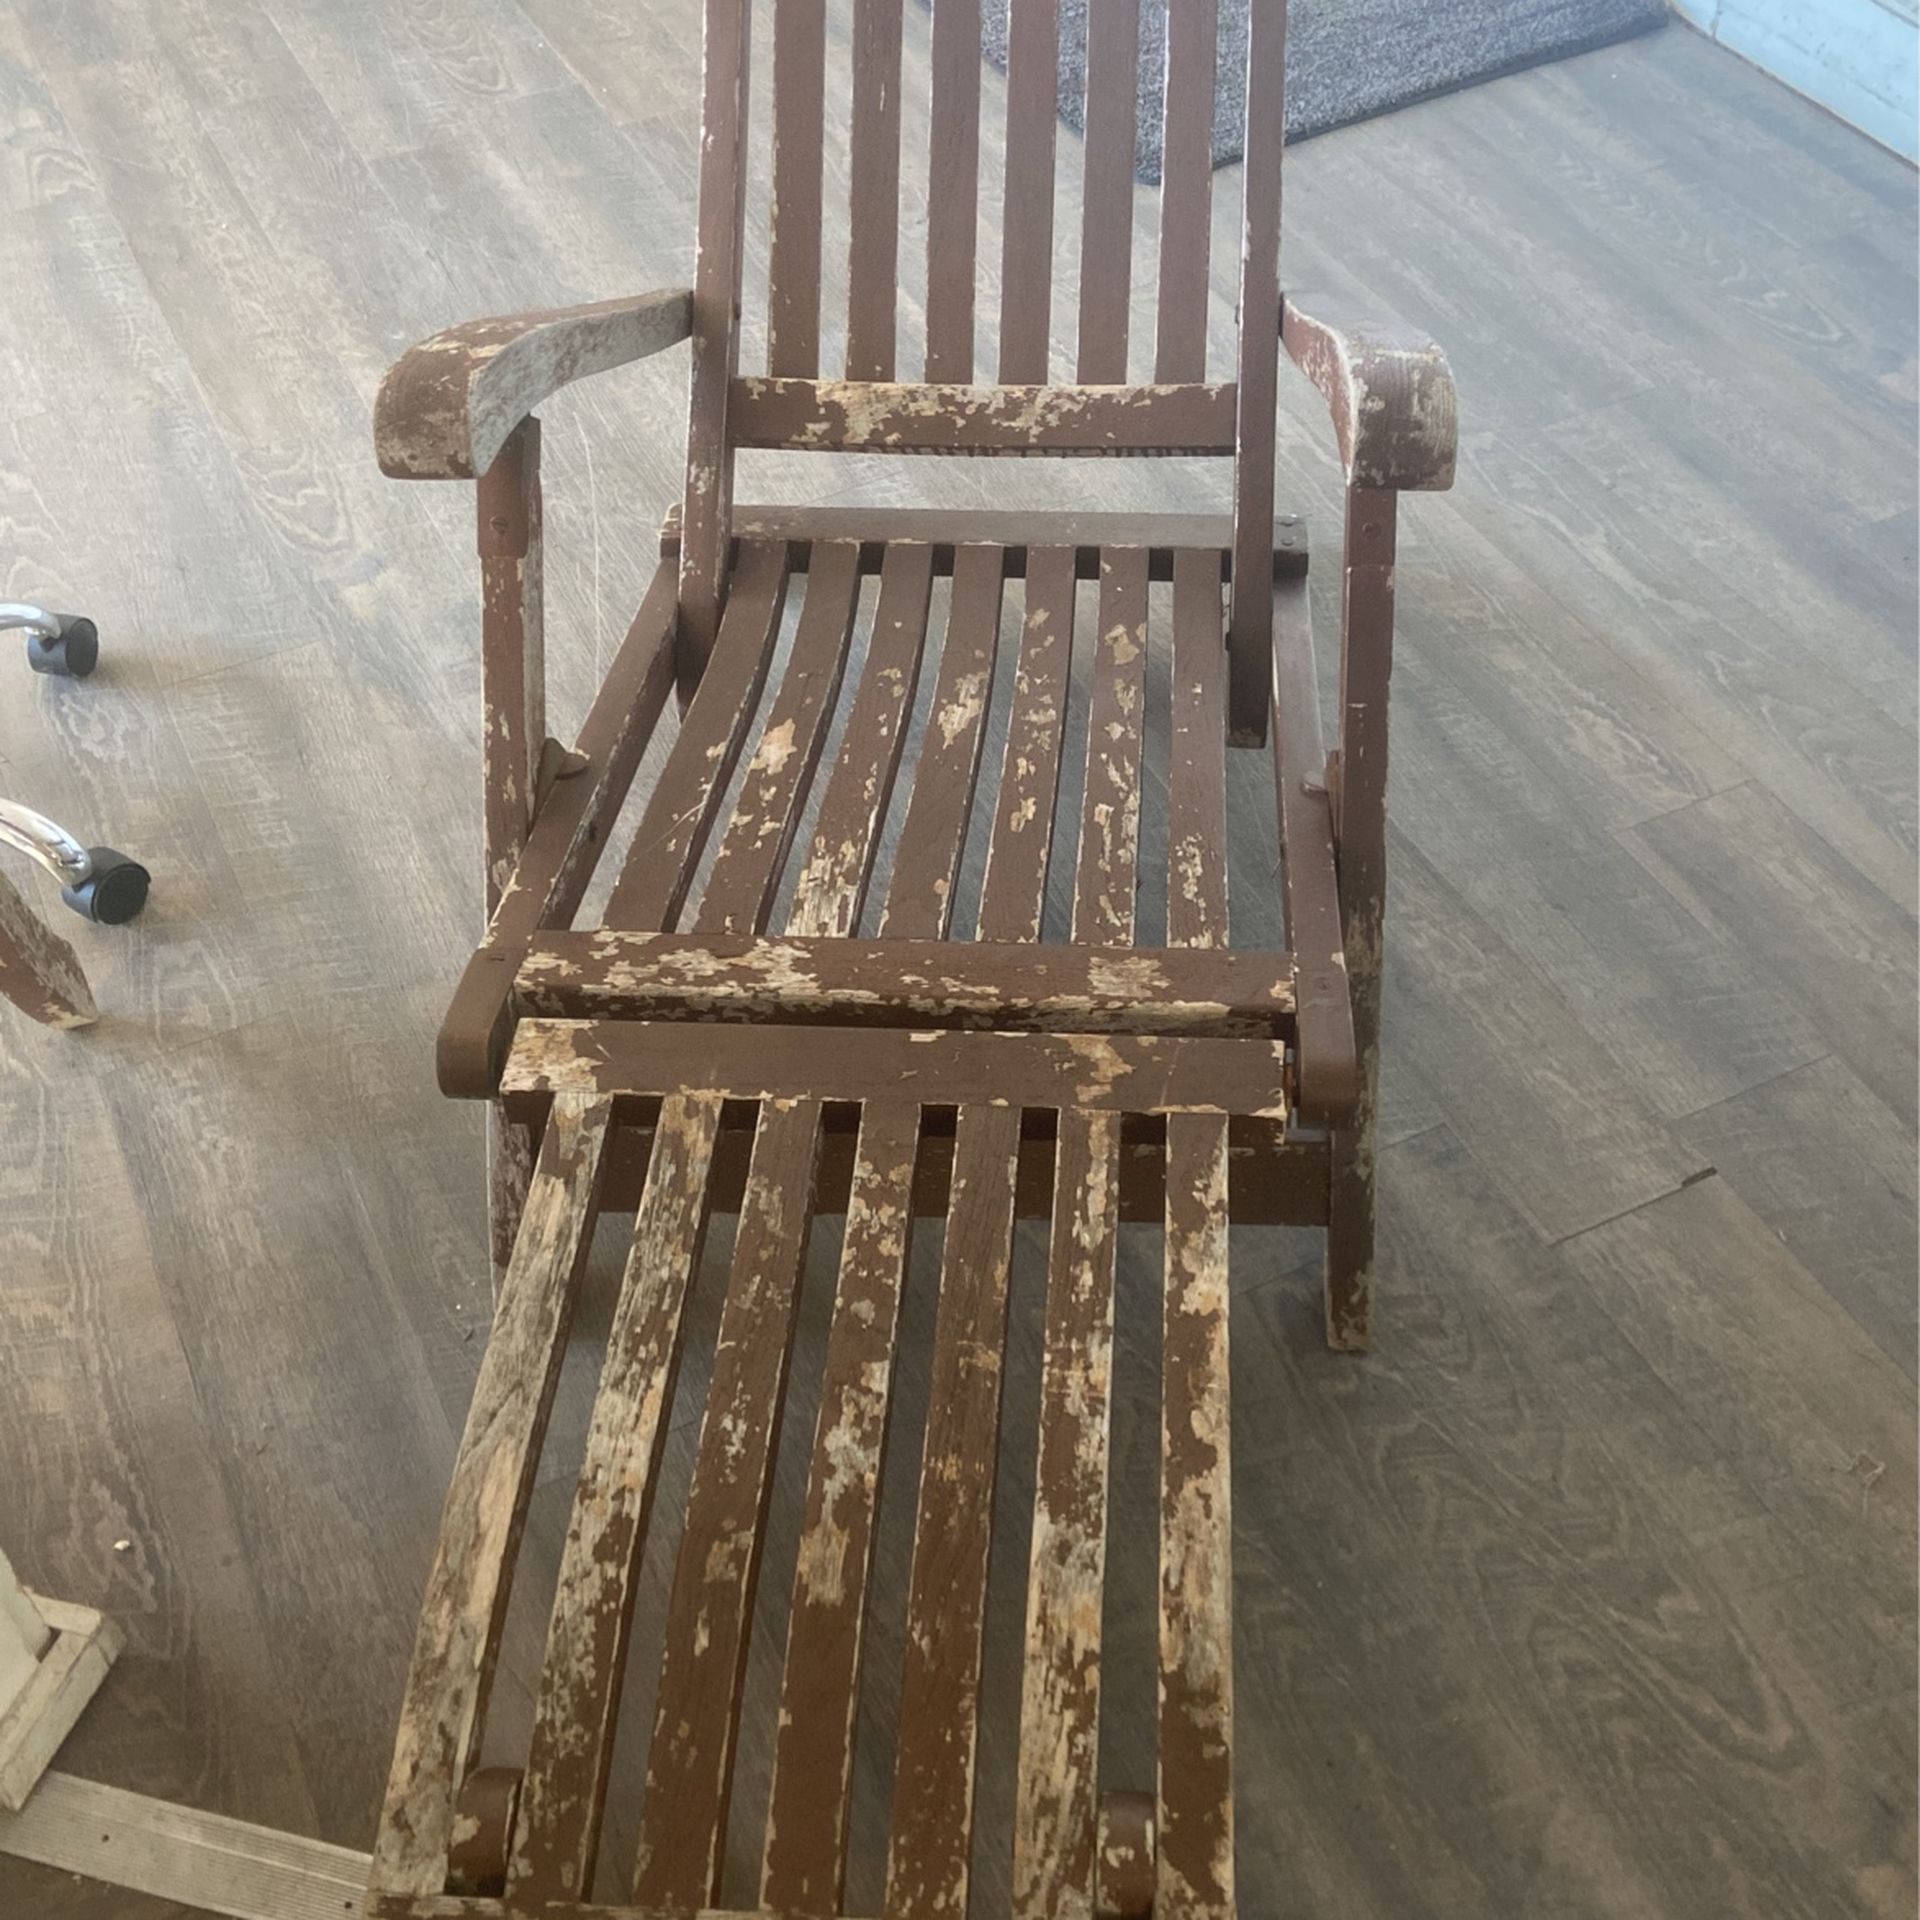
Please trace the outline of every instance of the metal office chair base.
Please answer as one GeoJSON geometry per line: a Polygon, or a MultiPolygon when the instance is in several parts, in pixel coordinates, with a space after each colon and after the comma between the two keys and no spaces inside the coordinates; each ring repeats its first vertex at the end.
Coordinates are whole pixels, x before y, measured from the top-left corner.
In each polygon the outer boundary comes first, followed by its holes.
{"type": "Polygon", "coordinates": [[[62,614],[28,603],[0,602],[0,630],[18,629],[26,632],[28,665],[36,672],[68,677],[85,677],[93,671],[100,655],[96,624],[83,616],[62,614]]]}

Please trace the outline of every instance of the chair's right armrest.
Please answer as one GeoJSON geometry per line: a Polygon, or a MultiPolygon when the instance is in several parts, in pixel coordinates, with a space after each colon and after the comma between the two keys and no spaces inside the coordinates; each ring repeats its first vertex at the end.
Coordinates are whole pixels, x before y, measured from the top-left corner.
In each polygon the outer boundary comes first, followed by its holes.
{"type": "Polygon", "coordinates": [[[690,336],[692,296],[688,290],[671,290],[566,308],[477,320],[451,328],[411,348],[387,373],[375,405],[375,447],[380,467],[389,477],[407,479],[472,479],[485,472],[515,428],[545,399],[568,383],[654,354],[690,336]]]}

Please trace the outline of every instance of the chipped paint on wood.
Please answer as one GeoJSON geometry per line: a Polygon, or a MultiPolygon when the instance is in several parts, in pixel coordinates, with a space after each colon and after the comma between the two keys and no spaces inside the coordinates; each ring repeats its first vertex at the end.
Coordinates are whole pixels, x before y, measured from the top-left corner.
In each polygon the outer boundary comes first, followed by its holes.
{"type": "Polygon", "coordinates": [[[436,1895],[444,1883],[457,1792],[464,1779],[484,1712],[507,1601],[509,1568],[531,1490],[602,1180],[612,1104],[596,1097],[557,1097],[470,1406],[429,1576],[373,1861],[371,1885],[382,1893],[436,1895]]]}
{"type": "Polygon", "coordinates": [[[728,426],[736,444],[745,447],[879,452],[1072,455],[1215,454],[1233,451],[1236,396],[1232,382],[1128,386],[1058,385],[969,385],[749,377],[732,383],[728,426]]]}
{"type": "Polygon", "coordinates": [[[99,1016],[83,970],[73,948],[42,921],[8,877],[0,873],[0,997],[11,1002],[32,1019],[57,1028],[74,1029],[94,1023],[99,1016]]]}
{"type": "Polygon", "coordinates": [[[1029,1577],[1014,1842],[1013,1891],[1016,1913],[1090,1917],[1094,1893],[1101,1614],[1104,1577],[1114,1270],[1118,1228],[1119,1115],[1072,1111],[1061,1114],[1049,1274],[1029,1577]]]}
{"type": "Polygon", "coordinates": [[[1453,484],[1458,434],[1457,397],[1447,357],[1433,341],[1388,322],[1323,319],[1289,296],[1284,307],[1284,341],[1290,355],[1327,400],[1350,488],[1442,491],[1453,484]]]}
{"type": "Polygon", "coordinates": [[[467,322],[415,346],[387,373],[375,405],[374,438],[378,464],[389,477],[404,479],[474,478],[488,469],[514,429],[550,395],[572,382],[654,354],[689,336],[692,298],[686,290],[672,290],[560,309],[536,311],[467,322]]]}
{"type": "Polygon", "coordinates": [[[1173,1115],[1168,1126],[1161,1478],[1158,1875],[1155,1913],[1227,1920],[1233,1910],[1231,1523],[1229,1447],[1227,1127],[1219,1118],[1173,1115]]]}
{"type": "Polygon", "coordinates": [[[590,1891],[626,1652],[626,1634],[677,1372],[685,1307],[707,1226],[710,1170],[723,1105],[717,1095],[693,1092],[665,1103],[660,1117],[601,1372],[548,1632],[509,1890],[529,1898],[580,1898],[590,1891]]]}
{"type": "Polygon", "coordinates": [[[1278,1042],[1186,1036],[873,1029],[853,1048],[832,1028],[795,1026],[782,1029],[677,1022],[522,1020],[501,1086],[510,1094],[592,1093],[657,1098],[691,1085],[746,1100],[799,1099],[852,1102],[898,1094],[946,1104],[1051,1110],[1074,1106],[1131,1113],[1231,1113],[1278,1120],[1286,1117],[1285,1048],[1278,1042]]]}
{"type": "MultiPolygon", "coordinates": [[[[545,1016],[790,1022],[1267,1037],[1285,1031],[1294,1000],[1291,957],[1247,951],[1032,945],[1019,941],[857,941],[829,938],[622,934],[604,932],[548,934],[530,950],[519,971],[514,995],[520,1012],[545,1016]]],[[[1019,866],[1023,897],[1003,924],[1037,930],[1046,863],[1042,858],[1019,866]]],[[[989,871],[1015,878],[1015,862],[990,854],[989,871]]]]}
{"type": "Polygon", "coordinates": [[[920,1121],[918,1108],[902,1101],[869,1102],[861,1119],[792,1598],[760,1898],[769,1909],[804,1914],[839,1913],[845,1872],[852,1759],[877,1495],[883,1464],[900,1295],[911,1245],[913,1185],[920,1121]]]}

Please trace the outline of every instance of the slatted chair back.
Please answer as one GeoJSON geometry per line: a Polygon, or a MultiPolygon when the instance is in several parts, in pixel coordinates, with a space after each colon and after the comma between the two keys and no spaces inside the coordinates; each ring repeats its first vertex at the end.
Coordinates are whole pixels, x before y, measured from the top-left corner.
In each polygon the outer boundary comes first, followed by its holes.
{"type": "MultiPolygon", "coordinates": [[[[1280,294],[1278,262],[1284,111],[1286,0],[1253,0],[1246,56],[1246,138],[1237,235],[1238,343],[1230,377],[1208,380],[1209,289],[1214,255],[1213,154],[1218,0],[1175,0],[1166,8],[1157,243],[1137,248],[1134,174],[1143,8],[1133,0],[1097,0],[1088,8],[1083,179],[1077,235],[1056,222],[1061,29],[1059,0],[1009,0],[1003,182],[981,168],[982,16],[981,0],[933,0],[923,113],[904,97],[907,0],[779,0],[771,12],[771,111],[752,113],[752,0],[707,0],[690,430],[681,577],[682,685],[705,665],[726,590],[735,449],[1082,454],[1215,454],[1235,460],[1236,571],[1269,577],[1280,294]],[[924,328],[903,324],[903,140],[926,143],[924,328]],[[746,245],[750,178],[766,181],[765,369],[742,372],[746,245]],[[1074,339],[1054,341],[1055,275],[1078,275],[1074,339]],[[845,172],[828,207],[828,130],[845,126],[845,172]],[[1132,335],[1136,292],[1152,296],[1152,347],[1132,335]],[[844,258],[844,329],[822,311],[844,258]],[[901,348],[914,331],[924,332],[924,356],[910,378],[901,348]],[[997,311],[997,352],[983,360],[975,336],[997,311]],[[844,359],[830,373],[822,348],[844,335],[844,359]],[[763,125],[768,154],[750,152],[750,127],[763,125]]],[[[1235,659],[1264,665],[1272,627],[1268,594],[1237,596],[1232,619],[1235,659]]]]}

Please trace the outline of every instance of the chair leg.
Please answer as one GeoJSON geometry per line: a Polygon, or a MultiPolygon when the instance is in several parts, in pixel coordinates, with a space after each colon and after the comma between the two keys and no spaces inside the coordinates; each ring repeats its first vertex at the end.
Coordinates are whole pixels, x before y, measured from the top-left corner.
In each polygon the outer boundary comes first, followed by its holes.
{"type": "Polygon", "coordinates": [[[493,1297],[497,1306],[501,1287],[518,1233],[532,1175],[538,1143],[534,1130],[509,1119],[502,1104],[494,1101],[487,1110],[488,1203],[493,1297]]]}
{"type": "Polygon", "coordinates": [[[0,997],[13,1002],[32,1018],[60,1029],[90,1025],[97,1017],[95,1004],[74,949],[47,928],[5,876],[0,874],[0,997]]]}
{"type": "Polygon", "coordinates": [[[1360,1062],[1360,1096],[1351,1125],[1332,1133],[1329,1208],[1324,1279],[1325,1333],[1330,1349],[1361,1352],[1370,1345],[1370,1321],[1375,1259],[1375,1149],[1379,1052],[1379,974],[1376,966],[1365,980],[1355,977],[1353,987],[1356,1039],[1360,1062]]]}

